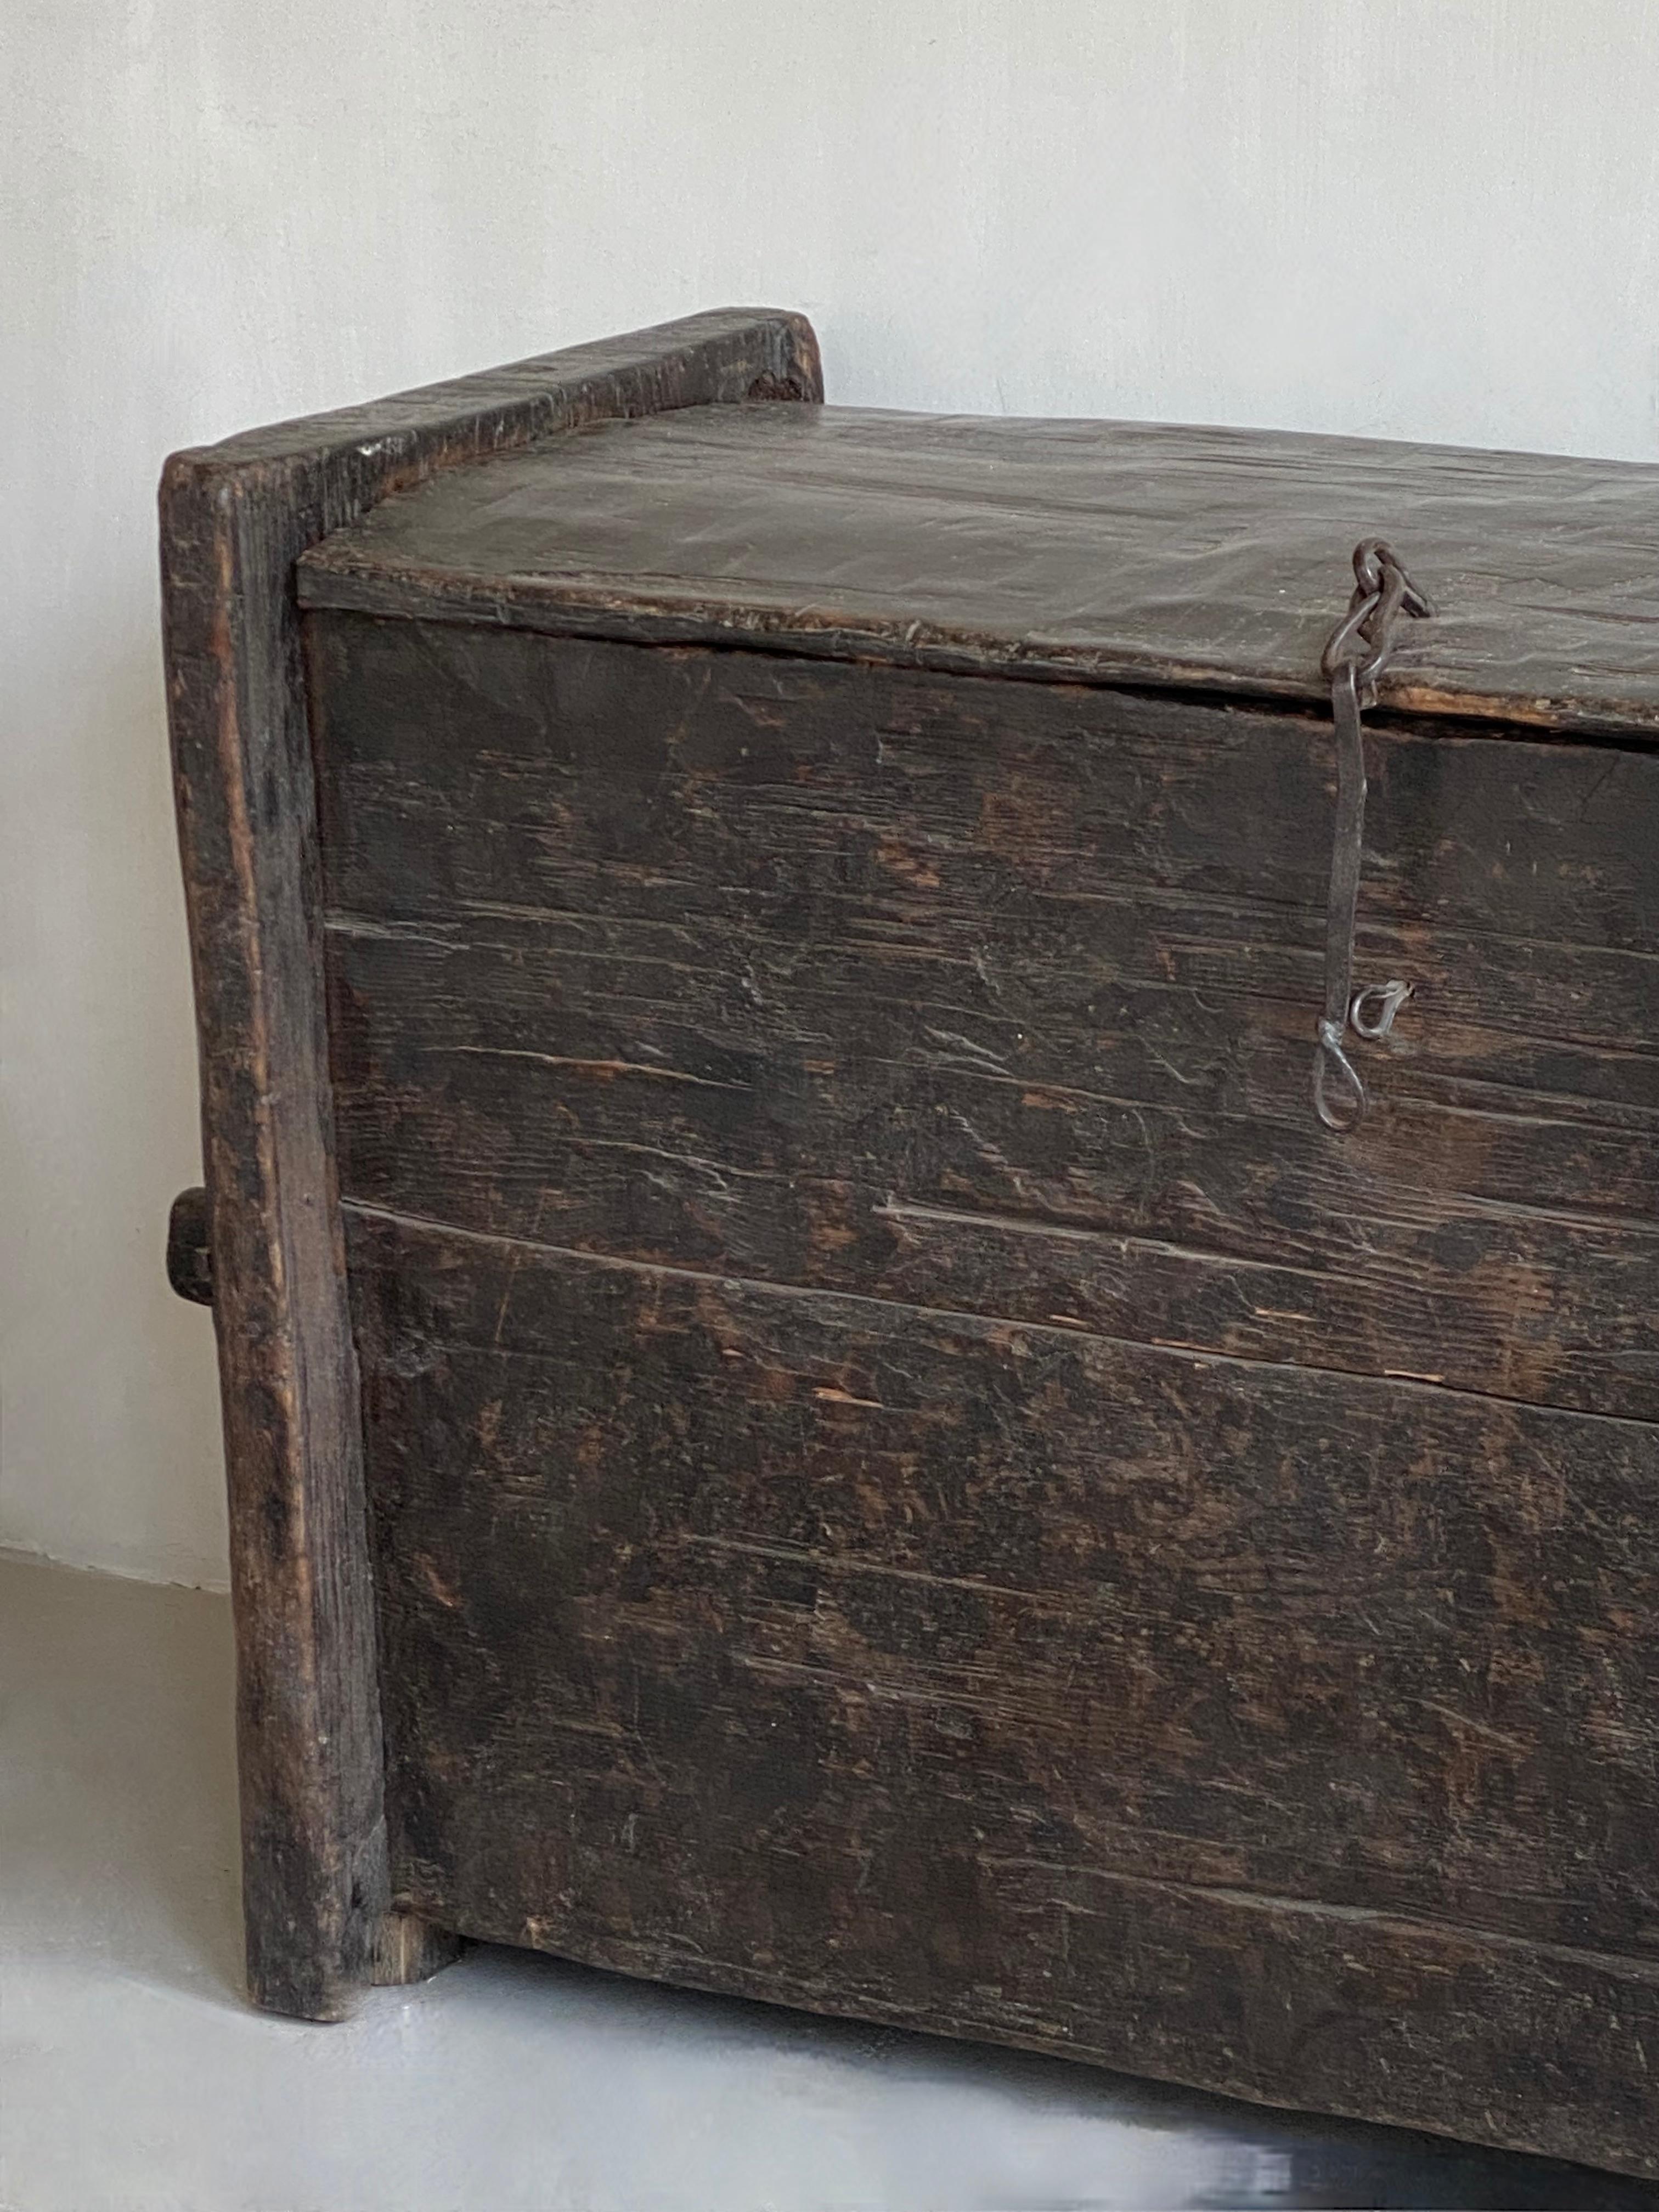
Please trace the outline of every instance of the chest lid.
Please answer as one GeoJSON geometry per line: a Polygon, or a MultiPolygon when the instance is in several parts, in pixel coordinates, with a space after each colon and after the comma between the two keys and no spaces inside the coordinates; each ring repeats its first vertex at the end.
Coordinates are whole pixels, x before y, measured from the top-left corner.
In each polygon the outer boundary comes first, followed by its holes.
{"type": "Polygon", "coordinates": [[[1659,733],[1659,467],[1275,432],[1061,420],[1022,421],[770,404],[694,406],[646,419],[597,422],[514,455],[439,474],[324,540],[298,563],[301,605],[653,642],[720,645],[1062,681],[1201,690],[1298,701],[1328,697],[1320,650],[1347,599],[1356,540],[1388,538],[1435,602],[1436,619],[1403,626],[1378,698],[1395,708],[1595,734],[1659,733]]]}

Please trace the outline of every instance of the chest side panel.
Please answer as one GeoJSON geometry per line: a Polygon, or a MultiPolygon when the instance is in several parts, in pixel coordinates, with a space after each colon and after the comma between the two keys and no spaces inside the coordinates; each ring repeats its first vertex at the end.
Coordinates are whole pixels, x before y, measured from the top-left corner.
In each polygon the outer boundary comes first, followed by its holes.
{"type": "Polygon", "coordinates": [[[1370,1055],[1373,1118],[1346,1142],[1318,1129],[1307,1096],[1329,832],[1329,731],[1316,718],[1072,689],[317,614],[308,617],[338,1140],[365,1405],[396,1874],[418,1906],[450,1923],[675,1978],[1074,2048],[1219,2086],[1371,2112],[1379,2049],[1401,2082],[1394,2116],[1483,2128],[1457,2087],[1528,2049],[1582,2119],[1545,2139],[1517,2067],[1507,2138],[1559,2148],[1646,2139],[1632,2021],[1659,2021],[1656,1691],[1655,1057],[1645,1041],[1658,921],[1650,857],[1659,760],[1395,726],[1375,738],[1359,973],[1418,984],[1391,1049],[1370,1055]]]}

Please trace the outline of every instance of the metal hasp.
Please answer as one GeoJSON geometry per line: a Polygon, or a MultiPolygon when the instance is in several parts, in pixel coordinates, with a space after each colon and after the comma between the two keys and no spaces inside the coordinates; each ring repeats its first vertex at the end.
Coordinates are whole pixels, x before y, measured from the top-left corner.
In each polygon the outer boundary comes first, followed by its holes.
{"type": "Polygon", "coordinates": [[[1394,627],[1401,613],[1421,618],[1435,611],[1426,596],[1413,584],[1389,547],[1378,538],[1358,544],[1352,556],[1356,583],[1348,608],[1324,647],[1321,671],[1330,683],[1338,764],[1338,789],[1327,921],[1325,1001],[1317,1025],[1312,1082],[1315,1109],[1323,1126],[1340,1134],[1358,1127],[1368,1104],[1364,1085],[1343,1046],[1346,1028],[1368,1042],[1385,1037],[1413,986],[1398,979],[1354,992],[1352,976],[1355,921],[1361,868],[1366,787],[1361,720],[1362,707],[1373,702],[1375,684],[1392,651],[1394,627]],[[1347,1105],[1340,1108],[1332,1098],[1329,1083],[1334,1072],[1346,1091],[1347,1105]]]}

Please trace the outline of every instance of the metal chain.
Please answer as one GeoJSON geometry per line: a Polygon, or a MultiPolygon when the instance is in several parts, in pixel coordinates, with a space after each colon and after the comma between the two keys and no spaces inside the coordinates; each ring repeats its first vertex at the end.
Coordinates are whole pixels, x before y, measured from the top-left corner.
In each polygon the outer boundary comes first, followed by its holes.
{"type": "Polygon", "coordinates": [[[1366,788],[1361,720],[1362,708],[1373,702],[1375,684],[1392,652],[1395,626],[1401,614],[1426,618],[1434,609],[1383,541],[1368,538],[1356,548],[1353,557],[1356,584],[1347,611],[1333,632],[1322,654],[1322,672],[1330,684],[1337,754],[1338,790],[1327,924],[1325,1004],[1318,1023],[1313,1067],[1313,1095],[1316,1115],[1327,1128],[1345,1134],[1358,1126],[1368,1103],[1364,1083],[1343,1047],[1347,1027],[1369,1042],[1385,1037],[1413,987],[1399,980],[1353,991],[1352,975],[1355,925],[1361,868],[1366,788]],[[1329,1093],[1331,1074],[1339,1076],[1349,1102],[1340,1112],[1329,1093]],[[1379,1011],[1369,1018],[1365,1010],[1374,1001],[1379,1011]]]}

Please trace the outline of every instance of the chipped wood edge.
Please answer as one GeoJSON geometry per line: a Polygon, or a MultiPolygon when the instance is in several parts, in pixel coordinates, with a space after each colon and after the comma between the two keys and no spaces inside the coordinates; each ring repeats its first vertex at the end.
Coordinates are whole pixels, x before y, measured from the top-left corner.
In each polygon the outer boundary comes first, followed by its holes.
{"type": "Polygon", "coordinates": [[[248,1982],[255,2002],[301,2018],[341,2018],[383,1955],[408,1955],[407,1930],[381,1933],[390,1907],[372,1587],[364,1518],[362,1425],[337,1198],[319,927],[317,827],[293,569],[301,552],[375,503],[442,469],[516,449],[583,422],[714,402],[823,399],[817,343],[805,319],[777,311],[723,310],[173,455],[160,489],[164,646],[175,796],[196,995],[204,1158],[229,1504],[248,1982]]]}

